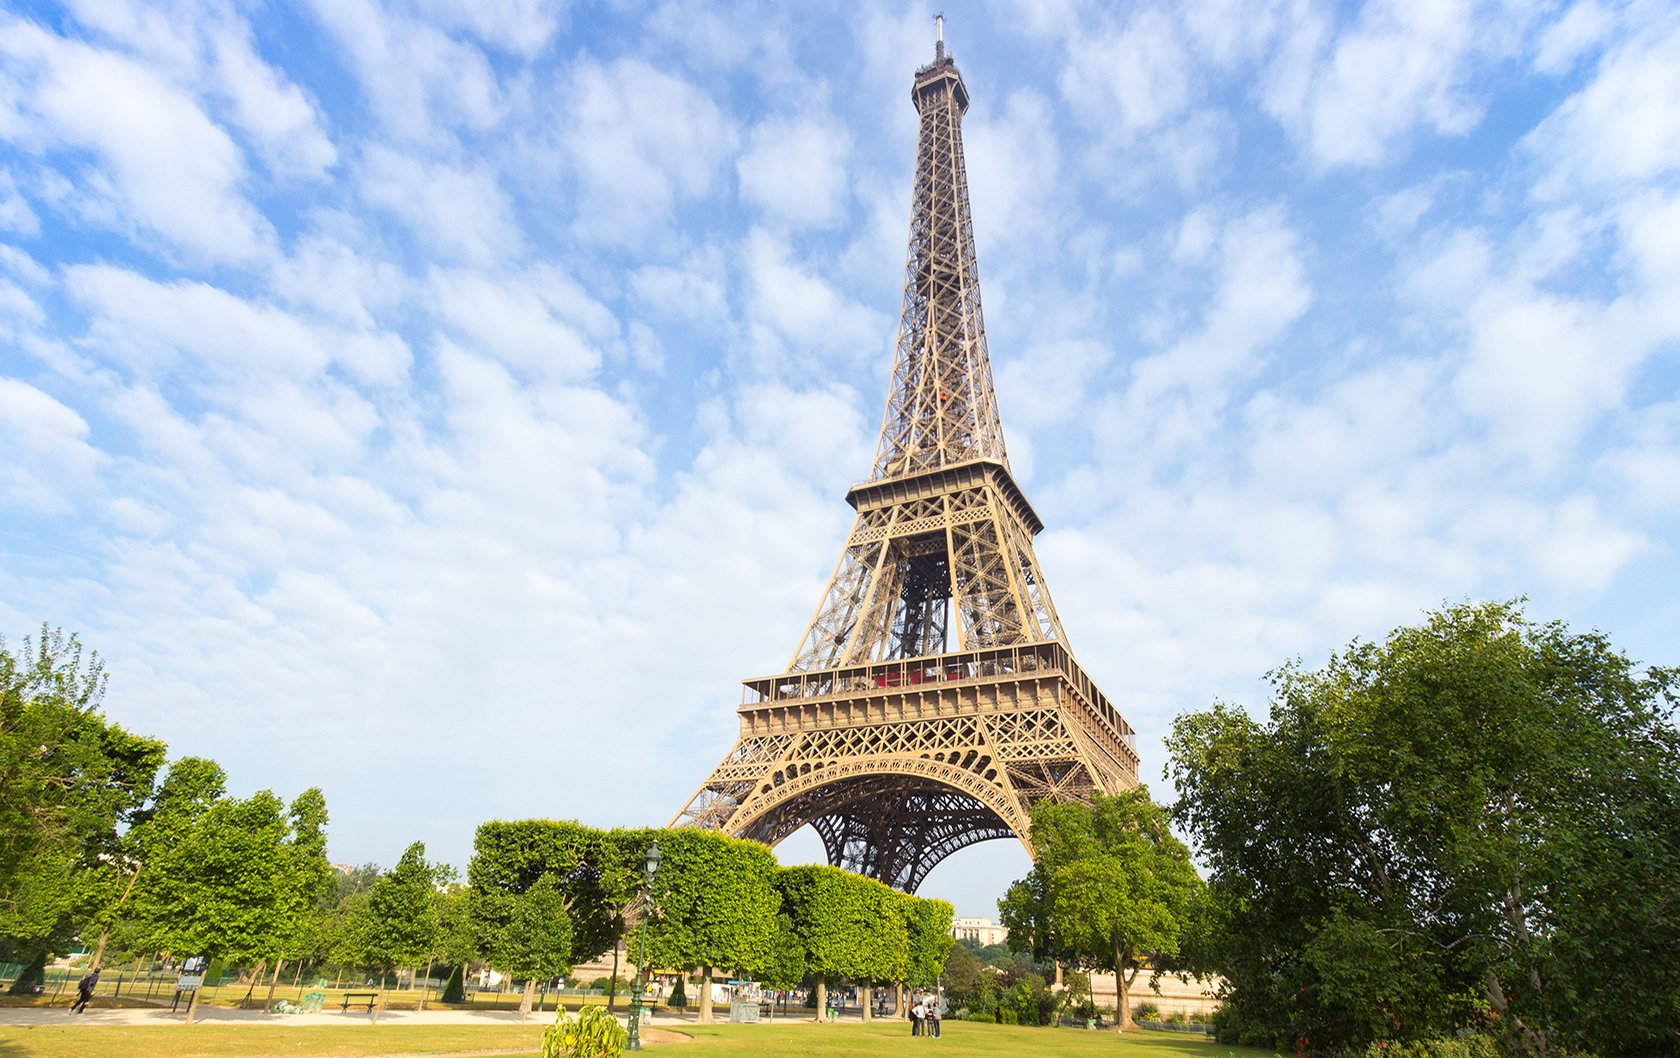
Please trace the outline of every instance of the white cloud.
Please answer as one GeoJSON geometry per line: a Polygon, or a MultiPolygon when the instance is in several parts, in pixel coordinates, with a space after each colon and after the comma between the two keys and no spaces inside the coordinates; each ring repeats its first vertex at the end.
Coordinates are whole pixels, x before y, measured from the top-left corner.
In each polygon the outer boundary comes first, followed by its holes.
{"type": "Polygon", "coordinates": [[[567,96],[568,119],[561,129],[562,141],[579,184],[576,224],[582,234],[594,241],[637,245],[670,221],[675,205],[709,190],[737,139],[734,128],[707,94],[681,78],[632,58],[601,65],[587,61],[574,70],[567,96]]]}
{"type": "Polygon", "coordinates": [[[1542,198],[1557,198],[1579,187],[1612,194],[1680,167],[1680,31],[1617,48],[1605,55],[1591,82],[1545,119],[1524,143],[1547,172],[1535,189],[1542,198]]]}
{"type": "Polygon", "coordinates": [[[770,118],[752,128],[745,151],[736,162],[741,194],[765,212],[777,224],[793,231],[831,227],[843,217],[850,196],[846,162],[850,147],[850,135],[827,118],[807,116],[770,118]]]}
{"type": "MultiPolygon", "coordinates": [[[[422,143],[448,142],[454,129],[482,131],[493,126],[502,118],[505,107],[504,93],[486,56],[477,47],[453,38],[438,27],[396,11],[383,9],[370,0],[311,0],[316,16],[327,26],[350,57],[361,85],[376,113],[390,133],[405,142],[422,143]]],[[[502,21],[491,16],[459,15],[467,22],[484,24],[488,33],[502,21]]]]}
{"type": "Polygon", "coordinates": [[[208,0],[154,0],[144,3],[127,0],[71,0],[76,21],[121,50],[129,51],[186,91],[207,97],[230,124],[242,131],[270,170],[282,176],[320,177],[335,160],[337,152],[320,127],[320,120],[312,100],[257,53],[250,24],[234,8],[208,0]]]}
{"type": "Polygon", "coordinates": [[[368,152],[360,171],[361,197],[403,221],[415,239],[448,259],[461,259],[480,264],[518,255],[524,242],[496,173],[484,164],[459,165],[429,160],[377,147],[368,152]]]}
{"type": "Polygon", "coordinates": [[[102,453],[88,443],[89,426],[79,414],[50,395],[18,379],[0,376],[0,506],[14,504],[20,509],[59,512],[71,506],[78,491],[104,459],[102,453]]]}
{"type": "Polygon", "coordinates": [[[570,0],[477,0],[469,4],[454,3],[449,0],[412,0],[415,9],[436,23],[447,27],[465,29],[486,43],[503,50],[529,57],[539,54],[547,47],[566,15],[570,0]]]}
{"type": "Polygon", "coordinates": [[[811,351],[823,352],[838,362],[855,362],[888,346],[888,325],[879,314],[852,301],[813,270],[794,259],[791,247],[782,239],[760,228],[748,235],[743,254],[749,287],[748,322],[765,326],[801,353],[783,363],[788,367],[809,359],[811,351]]]}
{"type": "Polygon", "coordinates": [[[5,170],[0,170],[0,230],[26,235],[34,235],[39,229],[39,221],[31,207],[19,192],[12,174],[5,170]]]}
{"type": "Polygon", "coordinates": [[[1167,122],[1183,112],[1191,100],[1191,67],[1179,30],[1169,15],[1151,7],[1136,10],[1124,26],[1104,26],[1075,35],[1070,41],[1068,60],[1058,82],[1063,96],[1088,125],[1105,133],[1114,130],[1123,141],[1167,122]]]}
{"type": "Polygon", "coordinates": [[[247,261],[270,253],[273,232],[240,193],[245,173],[243,154],[226,133],[186,94],[132,60],[55,36],[29,23],[12,21],[0,25],[0,55],[8,64],[0,90],[14,101],[9,115],[0,114],[0,135],[37,154],[54,154],[65,149],[92,151],[103,167],[81,181],[77,196],[91,200],[89,215],[113,225],[133,224],[156,232],[190,254],[218,261],[247,261]]]}
{"type": "Polygon", "coordinates": [[[489,276],[460,271],[435,273],[432,280],[433,304],[452,332],[466,344],[483,350],[527,376],[562,380],[586,378],[599,366],[601,357],[586,331],[600,332],[602,321],[611,322],[605,310],[585,297],[581,319],[571,320],[550,292],[566,289],[566,277],[542,272],[525,279],[489,276]]]}
{"type": "Polygon", "coordinates": [[[1485,51],[1496,55],[1511,46],[1514,17],[1502,11],[1476,10],[1451,0],[1411,3],[1381,1],[1364,6],[1355,25],[1338,35],[1321,16],[1308,16],[1295,26],[1271,66],[1264,89],[1266,108],[1300,139],[1316,161],[1330,165],[1374,165],[1403,150],[1409,137],[1424,129],[1448,136],[1464,135],[1480,118],[1482,105],[1471,89],[1473,60],[1485,51]]]}
{"type": "Polygon", "coordinates": [[[977,243],[983,255],[991,248],[1054,253],[1062,249],[1058,214],[1065,188],[1061,170],[1060,145],[1053,132],[1050,104],[1044,97],[1031,91],[1011,94],[996,121],[965,121],[964,144],[969,170],[977,243]]]}

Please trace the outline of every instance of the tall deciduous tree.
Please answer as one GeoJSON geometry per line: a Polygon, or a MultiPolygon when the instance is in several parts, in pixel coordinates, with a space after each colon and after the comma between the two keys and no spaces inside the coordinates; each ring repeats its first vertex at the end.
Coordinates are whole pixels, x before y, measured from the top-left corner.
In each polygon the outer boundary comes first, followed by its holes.
{"type": "Polygon", "coordinates": [[[641,848],[645,854],[646,840],[657,836],[662,859],[653,888],[653,911],[647,923],[647,955],[653,965],[684,969],[700,968],[702,975],[699,1018],[708,1023],[712,1016],[711,977],[716,966],[753,971],[770,965],[780,902],[773,882],[780,868],[767,846],[688,827],[643,833],[641,848]]]}
{"type": "Polygon", "coordinates": [[[425,845],[416,841],[406,849],[396,865],[370,888],[367,905],[367,955],[374,964],[384,968],[416,967],[430,956],[436,943],[439,926],[437,892],[448,871],[447,867],[428,863],[425,859],[425,845]]]}
{"type": "Polygon", "coordinates": [[[565,899],[555,878],[543,875],[518,892],[474,887],[472,898],[473,913],[482,950],[491,965],[525,981],[519,1008],[521,1022],[529,1016],[537,982],[567,973],[572,967],[573,930],[565,899]]]}
{"type": "Polygon", "coordinates": [[[1129,988],[1147,961],[1177,954],[1201,882],[1191,864],[1187,847],[1172,834],[1165,811],[1140,787],[1115,797],[1096,796],[1092,804],[1039,802],[1032,810],[1032,838],[1035,866],[1027,878],[1012,885],[999,905],[1002,921],[1009,929],[1009,947],[1086,968],[1115,972],[1118,984],[1118,1015],[1122,1029],[1131,1027],[1129,988]]]}
{"type": "Polygon", "coordinates": [[[128,733],[98,713],[107,680],[96,654],[86,655],[76,637],[43,627],[39,638],[28,637],[15,655],[0,638],[0,941],[27,965],[13,989],[26,991],[35,985],[47,954],[65,949],[83,929],[102,925],[109,908],[115,904],[129,874],[119,838],[120,829],[131,824],[149,796],[166,751],[162,743],[128,733]]]}
{"type": "MultiPolygon", "coordinates": [[[[173,770],[160,789],[159,802],[136,841],[145,858],[130,906],[138,936],[153,947],[245,962],[278,959],[298,942],[301,923],[312,913],[329,883],[325,852],[326,807],[318,789],[305,792],[288,808],[269,790],[244,799],[224,797],[222,771],[210,762],[192,761],[180,776],[173,770]]],[[[196,1015],[196,992],[187,1018],[196,1015]]]]}
{"type": "Polygon", "coordinates": [[[930,987],[938,983],[955,941],[950,935],[954,912],[952,905],[945,900],[920,898],[901,893],[899,904],[906,921],[907,952],[902,983],[918,987],[930,987]]]}
{"type": "Polygon", "coordinates": [[[829,982],[843,978],[865,985],[875,982],[903,982],[910,971],[910,927],[903,903],[905,896],[876,880],[832,867],[802,866],[784,870],[779,880],[785,907],[804,948],[807,971],[816,978],[818,989],[818,1018],[822,1018],[829,982]]]}
{"type": "Polygon", "coordinates": [[[1275,695],[1266,724],[1225,706],[1179,719],[1169,746],[1181,800],[1175,810],[1205,856],[1223,928],[1215,933],[1216,960],[1231,985],[1228,1031],[1262,1043],[1324,1053],[1345,1046],[1446,1034],[1468,1024],[1494,1028],[1514,1055],[1551,1056],[1577,1049],[1630,1058],[1670,1054],[1680,1027],[1680,743],[1674,725],[1675,671],[1641,670],[1600,636],[1529,621],[1516,603],[1454,606],[1377,644],[1356,642],[1317,671],[1293,663],[1271,675],[1275,695]]]}

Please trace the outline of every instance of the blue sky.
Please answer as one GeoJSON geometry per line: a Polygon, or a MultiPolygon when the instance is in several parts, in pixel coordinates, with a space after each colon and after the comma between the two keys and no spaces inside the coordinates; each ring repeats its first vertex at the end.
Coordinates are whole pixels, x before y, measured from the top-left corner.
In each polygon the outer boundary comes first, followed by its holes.
{"type": "MultiPolygon", "coordinates": [[[[43,621],[76,631],[110,663],[110,716],[229,767],[236,790],[325,788],[337,861],[392,863],[410,840],[463,867],[479,821],[544,815],[606,825],[664,824],[733,741],[740,680],[784,667],[849,528],[846,486],[866,476],[884,402],[903,266],[915,128],[910,76],[932,54],[932,6],[882,4],[678,4],[323,0],[299,6],[84,0],[0,11],[0,628],[13,644],[43,621]]],[[[973,96],[965,133],[990,345],[1014,470],[1048,526],[1037,547],[1075,652],[1140,733],[1144,773],[1164,797],[1162,737],[1176,714],[1224,699],[1264,708],[1263,672],[1411,621],[1442,602],[1528,595],[1532,614],[1603,630],[1639,661],[1674,663],[1680,610],[1680,10],[1670,3],[1010,3],[946,4],[947,38],[973,96]]],[[[948,860],[922,889],[980,915],[1027,862],[1019,846],[991,842],[948,860]]],[[[784,857],[811,857],[816,842],[796,836],[784,857]]]]}

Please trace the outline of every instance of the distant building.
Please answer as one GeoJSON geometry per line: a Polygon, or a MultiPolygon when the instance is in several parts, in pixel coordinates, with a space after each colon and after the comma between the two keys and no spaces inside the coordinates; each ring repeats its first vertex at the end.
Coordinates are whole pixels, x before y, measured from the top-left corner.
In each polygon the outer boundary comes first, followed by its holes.
{"type": "Polygon", "coordinates": [[[957,940],[972,940],[983,946],[1005,943],[1008,933],[1007,929],[987,917],[955,917],[950,933],[957,940]]]}

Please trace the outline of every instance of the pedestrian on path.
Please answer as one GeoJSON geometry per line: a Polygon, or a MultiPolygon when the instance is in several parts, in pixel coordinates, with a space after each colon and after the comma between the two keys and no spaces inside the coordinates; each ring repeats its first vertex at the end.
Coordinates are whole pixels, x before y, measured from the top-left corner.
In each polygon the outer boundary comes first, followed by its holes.
{"type": "Polygon", "coordinates": [[[96,967],[78,982],[78,998],[71,1004],[70,1011],[74,1013],[84,1013],[88,1003],[92,997],[98,981],[99,971],[96,967]]]}

